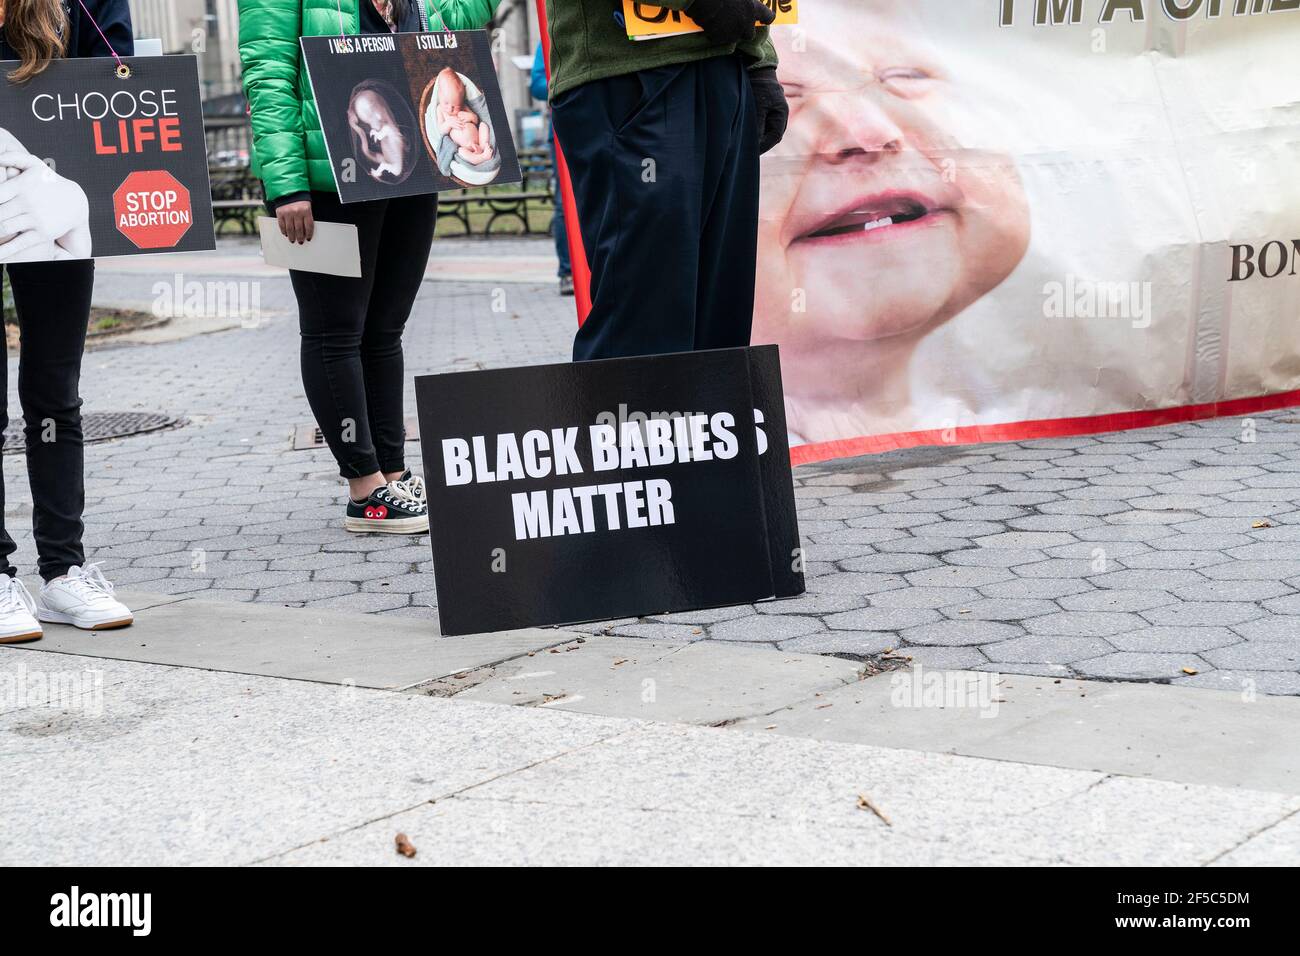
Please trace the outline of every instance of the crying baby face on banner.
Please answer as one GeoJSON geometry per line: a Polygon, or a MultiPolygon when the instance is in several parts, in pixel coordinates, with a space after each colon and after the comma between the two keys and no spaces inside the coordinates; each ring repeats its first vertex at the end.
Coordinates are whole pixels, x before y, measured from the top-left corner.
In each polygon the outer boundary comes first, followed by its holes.
{"type": "Polygon", "coordinates": [[[802,6],[800,27],[773,31],[791,114],[785,141],[764,159],[754,343],[780,344],[791,431],[799,438],[817,442],[916,427],[908,384],[910,357],[923,338],[1003,282],[1026,254],[1031,221],[1021,179],[1010,159],[978,144],[983,137],[970,134],[980,112],[980,92],[928,37],[905,3],[820,0],[802,6]]]}

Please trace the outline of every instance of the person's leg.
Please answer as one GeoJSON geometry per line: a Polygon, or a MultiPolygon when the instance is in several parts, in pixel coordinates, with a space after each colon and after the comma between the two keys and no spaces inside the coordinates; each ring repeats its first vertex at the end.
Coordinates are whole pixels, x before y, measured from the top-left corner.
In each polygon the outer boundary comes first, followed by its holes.
{"type": "MultiPolygon", "coordinates": [[[[35,614],[35,602],[16,572],[9,559],[16,549],[16,544],[6,528],[5,515],[5,492],[3,475],[0,471],[0,645],[23,643],[42,639],[43,630],[35,614]]],[[[0,362],[0,452],[3,445],[3,433],[9,422],[7,407],[7,377],[8,361],[0,362]]],[[[0,279],[5,276],[5,267],[0,264],[0,279]]],[[[0,308],[0,325],[3,325],[3,308],[0,308]]]]}
{"type": "MultiPolygon", "coordinates": [[[[16,544],[7,530],[5,516],[5,486],[2,469],[0,472],[0,575],[14,577],[16,573],[9,560],[16,550],[16,544]]],[[[7,360],[0,364],[0,451],[3,451],[3,434],[9,423],[7,400],[8,390],[7,376],[8,364],[7,360]]],[[[5,267],[0,264],[0,278],[4,275],[5,267]]],[[[2,305],[0,305],[0,323],[4,318],[2,305]]]]}
{"type": "Polygon", "coordinates": [[[133,613],[115,597],[112,585],[95,565],[86,566],[82,541],[84,502],[84,456],[79,389],[80,373],[94,285],[94,260],[24,264],[10,269],[21,336],[18,389],[25,420],[26,457],[34,507],[33,528],[42,580],[39,603],[28,598],[40,621],[96,630],[120,628],[133,624],[133,613]]]}
{"type": "Polygon", "coordinates": [[[703,214],[703,168],[711,132],[698,106],[704,97],[697,63],[648,70],[588,83],[564,93],[553,102],[553,122],[568,163],[592,277],[592,311],[574,341],[575,361],[685,351],[695,348],[699,244],[703,214]]]}
{"type": "Polygon", "coordinates": [[[341,204],[334,193],[312,192],[313,214],[317,221],[347,223],[357,226],[361,257],[361,278],[353,278],[291,270],[291,279],[299,309],[302,378],[309,405],[343,477],[349,480],[353,500],[361,500],[373,486],[381,485],[379,463],[371,433],[361,352],[362,337],[377,266],[386,202],[341,204]]]}
{"type": "Polygon", "coordinates": [[[556,178],[555,201],[552,229],[558,263],[557,276],[561,279],[572,276],[572,267],[561,190],[559,186],[559,165],[555,137],[551,136],[550,145],[552,163],[556,178]]]}
{"type": "Polygon", "coordinates": [[[705,215],[700,252],[700,275],[697,294],[695,346],[698,350],[749,346],[751,338],[756,269],[760,174],[757,116],[743,58],[724,57],[706,61],[700,68],[709,77],[702,87],[714,135],[709,138],[709,152],[705,162],[706,184],[712,195],[706,195],[705,215]]]}
{"type": "Polygon", "coordinates": [[[33,501],[33,531],[39,559],[38,571],[45,582],[66,574],[70,568],[83,566],[84,457],[79,380],[94,283],[94,261],[82,260],[70,262],[31,263],[9,267],[21,337],[18,390],[25,420],[26,460],[33,501]]]}
{"type": "Polygon", "coordinates": [[[423,282],[436,227],[437,197],[432,195],[390,199],[379,239],[373,286],[368,303],[360,350],[370,428],[380,470],[389,481],[400,477],[405,471],[404,361],[402,335],[423,282]]]}

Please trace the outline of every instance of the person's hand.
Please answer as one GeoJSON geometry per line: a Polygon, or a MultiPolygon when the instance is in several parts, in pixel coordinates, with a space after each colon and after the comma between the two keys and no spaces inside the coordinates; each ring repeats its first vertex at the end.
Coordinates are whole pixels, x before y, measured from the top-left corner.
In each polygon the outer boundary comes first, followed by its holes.
{"type": "Polygon", "coordinates": [[[9,151],[0,153],[0,167],[9,167],[9,174],[0,187],[0,236],[12,236],[0,249],[0,261],[34,260],[39,248],[53,244],[66,253],[68,258],[89,258],[91,254],[88,198],[78,184],[58,174],[41,160],[22,148],[14,149],[11,141],[5,141],[9,151]]]}
{"type": "Polygon", "coordinates": [[[733,44],[752,41],[756,35],[756,22],[766,25],[771,24],[776,18],[776,13],[760,0],[694,0],[684,11],[702,28],[708,40],[718,44],[733,44]]]}
{"type": "Polygon", "coordinates": [[[777,78],[777,67],[763,67],[749,70],[749,77],[756,104],[760,142],[759,147],[760,154],[765,153],[780,143],[784,136],[789,118],[789,108],[782,85],[777,78]]]}
{"type": "Polygon", "coordinates": [[[314,234],[314,221],[311,201],[303,200],[281,205],[276,210],[276,217],[282,234],[291,242],[301,244],[312,241],[314,234]]]}
{"type": "MultiPolygon", "coordinates": [[[[0,166],[0,185],[9,179],[18,175],[18,171],[4,166],[0,166]]],[[[0,232],[0,246],[15,237],[16,233],[8,233],[0,232]]],[[[0,128],[0,136],[4,135],[4,130],[0,128]]]]}

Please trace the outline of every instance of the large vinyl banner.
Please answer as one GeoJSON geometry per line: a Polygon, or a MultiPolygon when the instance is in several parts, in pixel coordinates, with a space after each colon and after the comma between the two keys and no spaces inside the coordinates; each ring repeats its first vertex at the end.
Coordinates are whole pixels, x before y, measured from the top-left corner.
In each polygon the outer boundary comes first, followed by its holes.
{"type": "Polygon", "coordinates": [[[797,462],[907,446],[1104,430],[1193,416],[1242,413],[1299,401],[1300,347],[1300,0],[804,0],[798,26],[773,31],[792,111],[787,139],[764,159],[755,343],[779,343],[797,462]]]}

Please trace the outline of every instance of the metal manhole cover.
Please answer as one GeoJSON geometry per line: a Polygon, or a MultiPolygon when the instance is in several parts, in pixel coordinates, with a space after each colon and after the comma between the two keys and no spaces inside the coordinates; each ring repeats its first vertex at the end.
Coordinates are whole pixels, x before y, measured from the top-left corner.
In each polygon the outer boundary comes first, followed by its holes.
{"type": "MultiPolygon", "coordinates": [[[[184,419],[153,413],[119,412],[86,412],[82,417],[84,440],[87,444],[172,428],[180,427],[186,423],[184,419]]],[[[10,422],[4,433],[4,454],[22,453],[25,449],[24,427],[22,420],[10,422]]]]}

